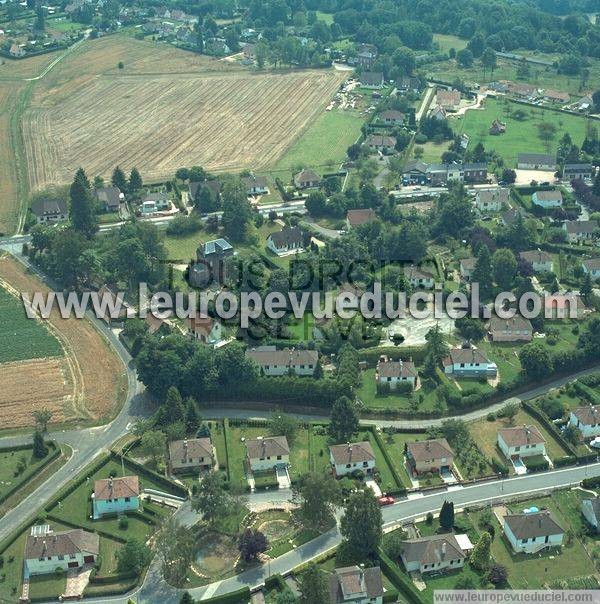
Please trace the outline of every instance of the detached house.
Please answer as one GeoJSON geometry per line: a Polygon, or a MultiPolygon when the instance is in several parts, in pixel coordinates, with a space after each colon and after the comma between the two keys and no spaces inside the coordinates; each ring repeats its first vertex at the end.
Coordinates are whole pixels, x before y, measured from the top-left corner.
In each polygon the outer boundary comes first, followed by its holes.
{"type": "Polygon", "coordinates": [[[450,350],[449,355],[442,360],[444,373],[451,375],[458,379],[464,378],[493,377],[497,376],[497,365],[489,359],[481,349],[469,348],[455,348],[450,350]]]}
{"type": "Polygon", "coordinates": [[[560,547],[563,541],[564,533],[563,529],[552,517],[548,510],[530,513],[510,514],[503,517],[503,531],[515,553],[525,553],[532,554],[551,547],[560,547]]]}
{"type": "Polygon", "coordinates": [[[277,436],[275,437],[261,437],[246,441],[246,456],[247,462],[252,472],[265,472],[289,465],[289,457],[290,451],[286,436],[277,436]]]}
{"type": "Polygon", "coordinates": [[[379,115],[379,118],[387,125],[402,125],[405,120],[405,114],[399,111],[395,110],[386,110],[379,115]]]}
{"type": "Polygon", "coordinates": [[[376,217],[374,210],[370,208],[364,209],[353,209],[347,211],[346,221],[348,228],[354,228],[373,221],[376,217]]]}
{"type": "Polygon", "coordinates": [[[354,566],[336,569],[329,578],[329,592],[331,604],[342,604],[346,603],[355,604],[382,604],[384,591],[382,574],[379,567],[363,568],[354,566]]]}
{"type": "Polygon", "coordinates": [[[488,330],[492,341],[497,342],[517,342],[521,341],[528,342],[532,340],[533,336],[533,327],[530,321],[520,315],[516,315],[509,319],[503,319],[497,316],[492,317],[490,321],[488,330]]]}
{"type": "Polygon", "coordinates": [[[62,222],[68,220],[68,210],[66,201],[60,199],[55,200],[38,200],[32,203],[31,210],[32,214],[36,217],[37,224],[49,224],[62,222]]]}
{"type": "Polygon", "coordinates": [[[366,71],[361,74],[360,79],[361,86],[365,88],[374,89],[380,89],[384,87],[384,78],[383,73],[379,72],[374,72],[366,71]]]}
{"type": "Polygon", "coordinates": [[[585,274],[589,274],[593,281],[600,279],[600,258],[594,258],[592,259],[585,259],[582,263],[583,270],[585,274]]]}
{"type": "Polygon", "coordinates": [[[385,356],[381,356],[377,364],[375,378],[377,385],[387,384],[391,390],[397,389],[398,384],[405,383],[410,385],[414,389],[417,383],[418,377],[417,369],[412,361],[394,361],[390,360],[385,356]]]}
{"type": "Polygon", "coordinates": [[[117,212],[119,209],[121,201],[124,199],[124,195],[118,187],[114,186],[102,187],[94,190],[94,194],[97,201],[105,212],[117,212]]]}
{"type": "Polygon", "coordinates": [[[319,187],[321,182],[321,177],[314,171],[310,169],[304,169],[294,176],[294,183],[296,187],[300,189],[313,188],[319,187]]]}
{"type": "Polygon", "coordinates": [[[286,254],[293,251],[299,252],[303,250],[303,245],[304,235],[299,226],[291,227],[287,225],[282,228],[282,231],[271,233],[267,238],[267,247],[274,253],[278,255],[286,254]]]}
{"type": "Polygon", "coordinates": [[[413,288],[419,288],[432,289],[435,284],[435,276],[430,272],[413,265],[411,265],[404,268],[405,277],[413,288]]]}
{"type": "Polygon", "coordinates": [[[594,173],[594,168],[591,163],[581,164],[570,163],[564,165],[562,178],[567,181],[578,180],[591,180],[594,173]]]}
{"type": "Polygon", "coordinates": [[[222,326],[220,322],[210,317],[206,316],[206,317],[197,315],[186,320],[188,328],[188,334],[192,337],[204,343],[213,345],[216,344],[222,340],[222,326]]]}
{"type": "Polygon", "coordinates": [[[557,190],[551,191],[537,191],[532,194],[532,203],[535,205],[544,209],[550,209],[562,207],[563,201],[563,197],[561,191],[557,190]]]}
{"type": "Polygon", "coordinates": [[[119,478],[112,477],[95,481],[94,486],[94,493],[92,494],[93,506],[93,518],[96,519],[106,515],[121,514],[125,512],[138,510],[140,506],[140,489],[138,476],[127,476],[119,478]]]}
{"type": "Polygon", "coordinates": [[[497,437],[497,444],[506,457],[510,460],[536,455],[546,455],[545,440],[536,426],[525,426],[519,427],[514,427],[499,429],[497,437]]]}
{"type": "Polygon", "coordinates": [[[455,535],[451,533],[429,536],[403,541],[401,558],[407,572],[418,572],[423,573],[444,571],[462,567],[469,554],[462,549],[457,537],[466,537],[462,535],[455,535]]]}
{"type": "Polygon", "coordinates": [[[386,153],[391,153],[395,150],[396,142],[395,137],[391,136],[375,134],[369,134],[366,138],[364,145],[370,149],[376,151],[380,151],[386,153]]]}
{"type": "Polygon", "coordinates": [[[94,565],[98,559],[100,551],[98,534],[79,529],[55,532],[47,525],[40,525],[32,527],[25,544],[24,561],[24,571],[26,576],[54,573],[58,567],[64,571],[81,568],[85,565],[94,565]]]}
{"type": "Polygon", "coordinates": [[[586,221],[568,221],[564,223],[563,228],[567,233],[567,239],[570,243],[574,243],[593,240],[596,236],[598,229],[598,225],[597,221],[591,220],[586,221]]]}
{"type": "Polygon", "coordinates": [[[378,51],[377,47],[371,44],[361,44],[357,50],[356,60],[356,64],[360,67],[364,69],[370,69],[373,65],[378,55],[378,51]]]}
{"type": "Polygon", "coordinates": [[[214,467],[215,461],[214,449],[210,438],[207,437],[173,441],[169,443],[169,467],[172,473],[180,473],[205,471],[209,471],[214,467]]]}
{"type": "Polygon", "coordinates": [[[535,273],[553,272],[554,268],[552,256],[548,253],[538,249],[537,250],[521,252],[519,256],[524,261],[531,265],[535,273]]]}
{"type": "Polygon", "coordinates": [[[269,195],[269,190],[267,180],[266,178],[261,176],[257,177],[253,175],[242,178],[242,181],[244,185],[248,196],[263,195],[269,195]]]}
{"type": "Polygon", "coordinates": [[[266,376],[279,376],[288,375],[290,372],[296,375],[310,376],[314,374],[318,363],[318,352],[314,350],[308,350],[288,349],[278,350],[273,346],[263,346],[246,350],[246,356],[254,361],[261,369],[266,376]]]}
{"type": "Polygon", "coordinates": [[[407,443],[406,448],[406,460],[415,475],[426,473],[435,472],[439,473],[451,471],[453,464],[453,452],[449,444],[445,438],[427,440],[407,443]]]}
{"type": "Polygon", "coordinates": [[[200,287],[204,287],[212,283],[224,283],[226,276],[227,260],[234,256],[234,248],[228,241],[223,238],[208,241],[198,247],[196,253],[196,262],[191,265],[189,272],[189,280],[191,284],[200,287]]]}
{"type": "Polygon", "coordinates": [[[577,427],[581,432],[584,439],[591,438],[600,435],[600,405],[588,405],[571,410],[569,420],[570,425],[577,427]]]}
{"type": "Polygon", "coordinates": [[[375,456],[371,444],[367,441],[342,444],[329,446],[330,456],[330,461],[337,477],[346,475],[360,470],[366,474],[371,474],[376,466],[375,456]]]}
{"type": "Polygon", "coordinates": [[[581,505],[582,514],[591,527],[597,532],[598,532],[600,525],[600,497],[594,497],[596,498],[583,499],[581,505]]]}
{"type": "Polygon", "coordinates": [[[530,153],[522,153],[518,155],[517,162],[517,169],[552,171],[556,170],[556,157],[548,154],[530,153]]]}
{"type": "Polygon", "coordinates": [[[504,206],[508,204],[509,198],[509,190],[505,188],[500,188],[496,189],[490,189],[478,190],[476,195],[475,204],[478,210],[482,212],[498,212],[502,210],[504,206]]]}

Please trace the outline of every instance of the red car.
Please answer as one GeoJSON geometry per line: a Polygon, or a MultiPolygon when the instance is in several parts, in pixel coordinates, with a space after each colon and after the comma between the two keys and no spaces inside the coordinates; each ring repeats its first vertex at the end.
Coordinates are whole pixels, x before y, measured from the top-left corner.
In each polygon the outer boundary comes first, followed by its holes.
{"type": "Polygon", "coordinates": [[[382,506],[391,505],[395,503],[395,499],[391,496],[383,496],[378,499],[380,505],[382,506]]]}

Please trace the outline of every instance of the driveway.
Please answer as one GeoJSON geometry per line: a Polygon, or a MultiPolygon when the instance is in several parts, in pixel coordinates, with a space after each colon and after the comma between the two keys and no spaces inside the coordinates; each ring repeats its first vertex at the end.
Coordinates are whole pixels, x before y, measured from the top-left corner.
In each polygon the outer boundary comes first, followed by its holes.
{"type": "Polygon", "coordinates": [[[370,478],[369,479],[365,479],[364,484],[368,487],[373,491],[376,497],[380,497],[382,496],[382,492],[379,486],[375,480],[370,478]]]}
{"type": "Polygon", "coordinates": [[[287,467],[278,467],[276,470],[276,476],[279,487],[279,489],[291,489],[291,481],[287,467]]]}

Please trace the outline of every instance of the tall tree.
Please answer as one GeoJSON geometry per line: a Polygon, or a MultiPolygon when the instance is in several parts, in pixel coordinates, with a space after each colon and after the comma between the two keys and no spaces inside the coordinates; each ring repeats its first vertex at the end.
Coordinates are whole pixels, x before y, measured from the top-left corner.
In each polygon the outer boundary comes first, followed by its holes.
{"type": "Polygon", "coordinates": [[[41,3],[39,1],[36,6],[36,18],[34,26],[34,29],[39,32],[43,32],[45,29],[45,11],[41,3]]]}
{"type": "Polygon", "coordinates": [[[519,353],[519,359],[526,375],[535,380],[541,379],[548,375],[552,370],[552,360],[550,352],[547,346],[538,342],[532,342],[522,347],[519,353]]]}
{"type": "Polygon", "coordinates": [[[347,396],[342,396],[334,401],[330,415],[329,434],[335,442],[340,443],[347,441],[358,431],[359,423],[359,415],[355,404],[347,396]]]}
{"type": "Polygon", "coordinates": [[[152,430],[144,433],[141,438],[140,445],[140,452],[146,457],[150,457],[154,463],[160,458],[164,457],[166,450],[166,436],[161,430],[152,430]]]}
{"type": "Polygon", "coordinates": [[[324,604],[330,602],[329,587],[329,583],[326,574],[312,561],[306,570],[299,575],[298,580],[299,591],[301,592],[300,601],[303,604],[324,604]]]}
{"type": "Polygon", "coordinates": [[[505,291],[510,290],[514,285],[514,281],[517,270],[517,261],[512,251],[508,249],[498,249],[494,254],[492,258],[492,264],[494,277],[498,285],[505,291]]]}
{"type": "Polygon", "coordinates": [[[204,520],[210,525],[230,512],[233,502],[229,494],[225,489],[222,477],[216,472],[210,472],[204,476],[200,482],[200,487],[192,500],[192,506],[194,510],[201,513],[204,520]]]}
{"type": "Polygon", "coordinates": [[[222,195],[222,203],[223,207],[222,222],[225,234],[234,241],[240,242],[245,240],[248,235],[248,231],[252,216],[252,210],[243,185],[240,179],[227,179],[223,186],[222,195]]]}
{"type": "Polygon", "coordinates": [[[39,432],[43,433],[47,432],[47,426],[53,416],[53,412],[48,409],[44,407],[38,410],[33,410],[32,414],[35,420],[37,429],[39,432]]]}
{"type": "Polygon", "coordinates": [[[48,451],[46,444],[45,445],[43,434],[39,431],[36,430],[33,435],[33,456],[38,459],[42,459],[47,455],[48,451]]]}
{"type": "Polygon", "coordinates": [[[483,301],[487,299],[491,296],[493,289],[491,255],[489,248],[485,244],[480,247],[472,277],[471,282],[479,285],[480,297],[483,301]]]}
{"type": "Polygon", "coordinates": [[[347,501],[344,514],[340,523],[340,531],[344,539],[344,548],[350,557],[359,560],[375,557],[383,536],[381,508],[372,490],[366,488],[350,495],[347,501]]]}
{"type": "Polygon", "coordinates": [[[256,558],[258,554],[266,551],[268,547],[268,541],[264,533],[256,529],[246,528],[239,537],[238,544],[238,549],[243,560],[248,562],[256,558]]]}
{"type": "Polygon", "coordinates": [[[193,434],[197,431],[200,426],[201,421],[201,417],[198,411],[198,407],[196,402],[194,398],[188,397],[186,401],[186,408],[185,421],[187,434],[193,434]]]}
{"type": "Polygon", "coordinates": [[[439,518],[440,526],[444,529],[450,531],[454,524],[454,506],[453,502],[449,501],[444,501],[440,513],[439,518]]]}
{"type": "Polygon", "coordinates": [[[281,410],[277,410],[272,416],[270,420],[269,430],[272,436],[285,436],[289,444],[292,444],[296,436],[299,425],[297,420],[293,416],[285,414],[281,410]]]}
{"type": "Polygon", "coordinates": [[[121,548],[114,554],[117,559],[117,569],[119,573],[140,573],[146,565],[150,562],[152,556],[151,549],[142,542],[136,539],[129,539],[122,548],[121,548]]]}
{"type": "Polygon", "coordinates": [[[98,231],[98,224],[94,209],[94,205],[91,193],[89,181],[84,171],[80,168],[77,172],[70,188],[70,202],[69,215],[71,223],[74,229],[89,239],[98,231]]]}
{"type": "Polygon", "coordinates": [[[178,524],[172,517],[166,523],[163,528],[159,533],[156,540],[156,549],[161,565],[162,577],[168,583],[174,586],[180,586],[184,584],[191,564],[194,558],[196,548],[193,534],[190,530],[183,526],[178,524]]]}
{"type": "Polygon", "coordinates": [[[112,185],[118,187],[122,192],[126,192],[128,189],[128,185],[126,177],[124,172],[118,165],[114,170],[112,174],[111,181],[112,185]]]}
{"type": "Polygon", "coordinates": [[[300,509],[300,513],[305,520],[315,526],[320,527],[324,527],[332,517],[336,505],[341,502],[341,491],[338,483],[330,474],[320,473],[311,473],[303,476],[294,488],[294,499],[299,502],[300,509]]]}
{"type": "Polygon", "coordinates": [[[130,173],[128,187],[129,192],[134,193],[141,190],[143,186],[142,178],[137,168],[133,167],[130,173]]]}
{"type": "Polygon", "coordinates": [[[475,546],[471,554],[470,561],[471,565],[477,570],[481,571],[485,571],[488,569],[490,562],[491,536],[488,531],[484,531],[475,546]]]}

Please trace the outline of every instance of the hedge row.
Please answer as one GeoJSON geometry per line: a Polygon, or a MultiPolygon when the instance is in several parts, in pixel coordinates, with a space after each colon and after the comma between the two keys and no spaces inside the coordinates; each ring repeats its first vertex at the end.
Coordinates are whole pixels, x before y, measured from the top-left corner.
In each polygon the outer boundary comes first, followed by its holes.
{"type": "Polygon", "coordinates": [[[526,401],[522,401],[522,408],[525,410],[536,419],[541,422],[544,427],[548,430],[569,453],[569,455],[577,457],[577,451],[573,445],[565,440],[563,436],[556,426],[548,417],[548,416],[532,404],[526,401]]]}
{"type": "Polygon", "coordinates": [[[402,596],[411,604],[422,604],[422,601],[411,580],[402,574],[398,568],[388,556],[380,549],[378,555],[381,567],[390,581],[399,591],[402,596]]]}
{"type": "Polygon", "coordinates": [[[600,476],[594,476],[596,477],[592,477],[583,479],[581,483],[584,488],[591,489],[599,488],[600,486],[600,476]]]}
{"type": "Polygon", "coordinates": [[[387,448],[383,442],[380,435],[374,426],[369,426],[369,428],[374,437],[376,443],[380,449],[392,475],[396,484],[398,491],[393,494],[406,494],[406,489],[398,472],[393,464],[388,452],[387,448]]]}
{"type": "Polygon", "coordinates": [[[287,586],[284,579],[281,574],[277,574],[266,577],[264,585],[266,591],[274,589],[281,591],[285,590],[287,586]]]}
{"type": "Polygon", "coordinates": [[[379,359],[381,355],[385,355],[394,360],[407,360],[411,357],[415,363],[419,364],[423,362],[425,355],[425,348],[417,346],[405,347],[399,348],[390,346],[388,347],[366,348],[357,350],[359,361],[366,361],[370,367],[374,367],[379,359]]]}
{"type": "Polygon", "coordinates": [[[577,393],[584,398],[594,405],[600,405],[600,395],[589,386],[585,384],[580,382],[578,379],[573,382],[573,386],[577,393]]]}
{"type": "Polygon", "coordinates": [[[99,585],[108,585],[112,583],[119,583],[130,580],[135,580],[136,584],[139,579],[139,574],[135,572],[129,572],[107,576],[101,576],[93,575],[90,579],[90,584],[99,585]]]}
{"type": "Polygon", "coordinates": [[[229,421],[226,417],[223,421],[223,430],[224,444],[226,460],[226,470],[227,480],[231,482],[231,477],[230,468],[231,464],[229,450],[228,439],[228,435],[229,421]]]}
{"type": "Polygon", "coordinates": [[[242,602],[248,602],[251,597],[251,593],[249,587],[245,587],[232,592],[226,594],[215,596],[211,598],[206,600],[201,600],[207,604],[239,604],[242,602]]]}
{"type": "Polygon", "coordinates": [[[548,460],[544,458],[540,459],[534,459],[530,457],[521,458],[527,469],[528,473],[538,472],[547,470],[549,468],[549,464],[548,460]]]}

